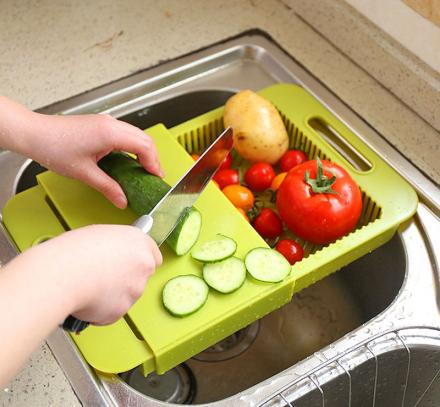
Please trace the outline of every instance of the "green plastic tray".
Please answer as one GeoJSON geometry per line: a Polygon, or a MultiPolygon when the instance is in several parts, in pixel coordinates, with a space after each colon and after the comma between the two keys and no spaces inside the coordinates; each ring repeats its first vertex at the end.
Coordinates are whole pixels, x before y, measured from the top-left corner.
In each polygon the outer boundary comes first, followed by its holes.
{"type": "MultiPolygon", "coordinates": [[[[312,158],[318,155],[343,165],[363,190],[363,213],[357,229],[336,242],[324,247],[306,245],[307,257],[293,266],[291,274],[280,284],[268,284],[256,281],[249,277],[237,292],[227,295],[211,292],[205,306],[195,314],[181,319],[168,315],[161,303],[161,290],[166,281],[179,274],[201,274],[201,266],[188,256],[176,257],[164,244],[161,248],[165,261],[149,281],[143,295],[124,318],[107,327],[90,327],[79,335],[71,336],[90,365],[101,372],[118,373],[142,365],[145,374],[152,371],[162,373],[291,300],[293,293],[320,279],[365,254],[390,239],[400,224],[416,211],[417,195],[404,180],[303,89],[293,85],[276,85],[260,92],[281,111],[289,134],[291,147],[301,148],[312,158]],[[331,125],[371,164],[369,171],[356,170],[310,126],[310,121],[317,118],[331,125]]],[[[132,223],[136,216],[129,210],[118,210],[97,192],[77,181],[64,178],[51,172],[38,175],[39,185],[13,197],[3,209],[3,222],[20,251],[70,229],[94,223],[132,223]]],[[[222,107],[168,130],[161,124],[146,130],[155,140],[170,185],[193,163],[188,153],[202,151],[222,129],[222,107]]],[[[201,242],[219,232],[232,237],[238,242],[238,256],[243,257],[249,249],[267,245],[214,185],[209,185],[196,204],[203,217],[201,242]]]]}

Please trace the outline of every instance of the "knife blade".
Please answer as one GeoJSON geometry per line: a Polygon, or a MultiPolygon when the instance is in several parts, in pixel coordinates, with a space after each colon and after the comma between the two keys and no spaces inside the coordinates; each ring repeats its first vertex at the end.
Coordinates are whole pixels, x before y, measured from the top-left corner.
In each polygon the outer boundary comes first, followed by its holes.
{"type": "Polygon", "coordinates": [[[220,134],[193,165],[165,195],[149,213],[140,217],[133,225],[141,229],[144,233],[149,234],[159,247],[172,232],[187,209],[191,207],[195,202],[208,183],[213,177],[228,154],[231,150],[233,145],[233,129],[229,127],[220,134]]]}

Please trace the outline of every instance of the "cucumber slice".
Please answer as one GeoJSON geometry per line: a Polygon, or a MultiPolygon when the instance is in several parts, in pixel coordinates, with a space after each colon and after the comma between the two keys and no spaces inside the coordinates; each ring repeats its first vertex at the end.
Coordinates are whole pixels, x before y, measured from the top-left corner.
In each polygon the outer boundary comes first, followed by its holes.
{"type": "Polygon", "coordinates": [[[205,264],[203,268],[203,278],[208,285],[214,289],[222,293],[230,293],[236,290],[242,286],[246,278],[246,269],[243,261],[235,257],[230,257],[226,259],[215,263],[205,264]]]}
{"type": "Polygon", "coordinates": [[[164,286],[162,294],[163,305],[172,315],[182,317],[193,313],[202,307],[206,301],[208,296],[209,288],[203,279],[194,275],[182,275],[171,279],[164,286]]]}
{"type": "Polygon", "coordinates": [[[232,239],[223,235],[218,234],[216,238],[205,242],[201,246],[197,247],[193,250],[191,254],[193,258],[199,261],[206,263],[218,262],[232,256],[235,252],[237,248],[236,242],[232,239]]]}
{"type": "Polygon", "coordinates": [[[192,207],[187,209],[185,213],[181,217],[178,224],[175,228],[172,233],[167,239],[167,244],[172,248],[176,255],[181,256],[189,252],[194,245],[196,243],[200,233],[202,224],[202,220],[201,213],[196,208],[192,207]]]}
{"type": "Polygon", "coordinates": [[[245,265],[247,270],[251,275],[255,279],[266,282],[280,282],[290,273],[291,267],[289,263],[282,254],[275,250],[267,248],[255,248],[248,252],[245,258],[245,265]]]}

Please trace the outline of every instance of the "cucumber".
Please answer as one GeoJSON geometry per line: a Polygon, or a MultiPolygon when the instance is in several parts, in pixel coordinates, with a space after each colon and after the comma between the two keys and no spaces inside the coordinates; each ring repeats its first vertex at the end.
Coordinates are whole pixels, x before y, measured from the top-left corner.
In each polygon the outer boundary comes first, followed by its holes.
{"type": "Polygon", "coordinates": [[[193,258],[197,260],[202,262],[207,263],[217,262],[233,256],[237,248],[236,242],[232,239],[224,235],[218,234],[216,238],[205,242],[198,247],[193,250],[191,254],[193,258]]]}
{"type": "Polygon", "coordinates": [[[210,287],[222,293],[230,293],[236,290],[242,286],[246,278],[246,269],[243,261],[235,257],[231,257],[216,263],[205,264],[203,268],[203,278],[210,287]]]}
{"type": "Polygon", "coordinates": [[[208,298],[209,288],[203,279],[195,275],[182,275],[171,279],[165,285],[163,289],[162,296],[163,305],[172,315],[182,317],[192,314],[203,306],[208,298]]]}
{"type": "Polygon", "coordinates": [[[245,258],[245,265],[247,270],[252,277],[258,280],[266,282],[280,282],[290,273],[291,267],[288,261],[284,257],[284,256],[277,251],[269,248],[255,248],[248,252],[245,258]]]}
{"type": "Polygon", "coordinates": [[[186,209],[179,220],[179,222],[172,233],[167,239],[167,243],[177,255],[182,256],[191,250],[198,238],[200,233],[202,222],[202,218],[200,212],[193,207],[186,209]]]}
{"type": "MultiPolygon", "coordinates": [[[[170,187],[167,183],[160,178],[147,172],[135,159],[121,152],[113,152],[100,160],[98,164],[101,169],[120,184],[127,198],[129,206],[137,215],[141,216],[150,212],[165,194],[169,191],[170,187]]],[[[201,214],[196,208],[192,207],[182,216],[177,226],[170,235],[166,241],[168,245],[176,254],[180,256],[185,254],[193,247],[197,240],[201,229],[201,214]]]]}

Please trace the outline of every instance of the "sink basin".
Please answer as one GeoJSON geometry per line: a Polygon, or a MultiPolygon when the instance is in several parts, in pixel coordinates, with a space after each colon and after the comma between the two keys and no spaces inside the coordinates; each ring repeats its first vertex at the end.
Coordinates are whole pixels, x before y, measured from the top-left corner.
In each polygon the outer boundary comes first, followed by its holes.
{"type": "MultiPolygon", "coordinates": [[[[346,267],[296,294],[291,302],[215,345],[161,376],[151,374],[144,378],[138,369],[116,375],[104,375],[89,368],[66,332],[57,329],[47,341],[83,405],[154,406],[175,404],[209,404],[218,406],[263,405],[324,405],[328,406],[371,405],[375,397],[376,406],[409,405],[420,398],[420,406],[440,391],[436,378],[439,370],[439,303],[438,248],[431,243],[440,239],[440,196],[437,188],[377,134],[290,57],[262,35],[250,34],[141,73],[41,110],[45,113],[79,114],[95,112],[108,113],[143,129],[160,122],[170,127],[222,105],[228,97],[241,88],[258,89],[280,81],[295,83],[307,89],[418,189],[421,202],[414,218],[403,225],[389,242],[346,267]],[[384,388],[387,383],[406,395],[393,405],[384,388]],[[414,371],[424,364],[429,365],[418,384],[414,371]]],[[[35,175],[46,169],[36,163],[9,152],[0,152],[0,210],[12,195],[35,185],[35,175]]],[[[0,223],[0,264],[13,257],[13,247],[0,223]]]]}

